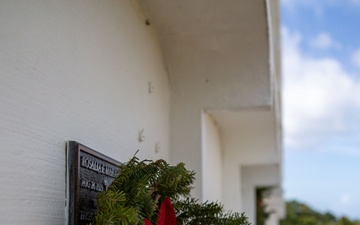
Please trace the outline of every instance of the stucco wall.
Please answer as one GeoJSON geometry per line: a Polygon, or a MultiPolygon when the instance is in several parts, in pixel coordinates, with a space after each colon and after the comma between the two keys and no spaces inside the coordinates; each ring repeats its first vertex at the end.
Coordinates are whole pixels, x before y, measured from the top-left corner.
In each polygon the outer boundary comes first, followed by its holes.
{"type": "Polygon", "coordinates": [[[203,158],[202,162],[203,168],[203,186],[202,197],[204,201],[222,201],[222,171],[223,167],[222,162],[222,145],[220,133],[218,128],[216,124],[209,114],[203,113],[202,120],[202,126],[203,128],[202,133],[203,137],[202,138],[203,144],[202,148],[203,154],[202,153],[203,158]]]}
{"type": "MultiPolygon", "coordinates": [[[[278,154],[282,154],[277,147],[277,140],[275,124],[273,117],[273,112],[269,111],[248,111],[238,115],[242,116],[241,122],[238,123],[234,120],[232,125],[228,126],[223,135],[224,141],[224,157],[230,163],[254,165],[273,163],[280,163],[278,154]]],[[[231,123],[231,120],[227,121],[231,123]]]]}
{"type": "MultiPolygon", "coordinates": [[[[201,166],[201,110],[228,109],[237,111],[246,108],[250,108],[254,106],[263,106],[268,107],[271,103],[271,98],[269,81],[269,77],[266,71],[267,64],[261,64],[251,67],[252,64],[242,67],[248,61],[239,59],[239,67],[235,68],[229,66],[228,68],[210,68],[217,57],[206,51],[199,50],[192,46],[188,46],[182,42],[176,42],[175,45],[177,61],[175,66],[175,56],[171,55],[166,59],[170,61],[170,68],[172,83],[171,132],[171,152],[170,157],[173,162],[186,162],[190,169],[194,170],[197,174],[196,187],[192,192],[196,197],[201,198],[201,189],[203,189],[202,178],[203,176],[201,166]]],[[[266,51],[262,52],[259,50],[251,53],[260,57],[268,55],[266,51]]],[[[222,59],[226,65],[226,59],[222,59]]],[[[244,50],[244,55],[248,51],[244,50]]]]}
{"type": "Polygon", "coordinates": [[[250,166],[241,166],[241,190],[242,198],[241,202],[242,207],[242,211],[244,211],[249,220],[252,224],[256,224],[256,202],[253,200],[256,199],[256,187],[275,187],[279,185],[280,178],[279,169],[278,165],[274,165],[268,164],[270,165],[250,166]]]}
{"type": "Polygon", "coordinates": [[[163,37],[165,49],[165,53],[169,67],[172,83],[171,132],[171,152],[170,157],[173,162],[185,161],[191,170],[196,171],[196,188],[192,191],[196,197],[201,198],[203,186],[202,182],[203,172],[201,166],[201,110],[229,110],[240,111],[245,108],[260,107],[269,107],[272,103],[272,99],[269,69],[267,36],[265,35],[266,27],[262,22],[267,17],[259,17],[258,26],[264,29],[256,29],[250,38],[242,36],[245,32],[234,32],[225,33],[221,32],[217,35],[208,34],[184,35],[170,35],[163,37]]]}
{"type": "Polygon", "coordinates": [[[64,224],[65,220],[64,206],[65,194],[65,143],[69,140],[77,141],[121,161],[125,161],[133,155],[137,149],[141,150],[138,155],[141,158],[160,158],[169,159],[169,108],[170,90],[160,48],[151,26],[146,26],[142,15],[130,1],[94,0],[81,1],[77,0],[50,1],[40,0],[27,1],[13,0],[2,0],[0,4],[0,141],[2,145],[0,161],[1,174],[0,197],[0,224],[17,225],[35,225],[64,224]],[[138,132],[144,128],[145,141],[140,143],[138,139],[138,132]],[[157,141],[160,147],[159,153],[154,153],[157,141]],[[148,82],[152,83],[153,93],[149,93],[148,82]]]}
{"type": "Polygon", "coordinates": [[[223,146],[223,155],[222,190],[223,192],[222,197],[225,208],[234,211],[243,211],[244,209],[241,203],[243,198],[241,191],[241,166],[259,165],[268,164],[281,164],[280,158],[281,150],[277,148],[276,127],[274,117],[274,112],[267,108],[263,107],[261,108],[245,110],[241,112],[225,111],[210,111],[211,115],[219,126],[222,138],[223,146]]]}

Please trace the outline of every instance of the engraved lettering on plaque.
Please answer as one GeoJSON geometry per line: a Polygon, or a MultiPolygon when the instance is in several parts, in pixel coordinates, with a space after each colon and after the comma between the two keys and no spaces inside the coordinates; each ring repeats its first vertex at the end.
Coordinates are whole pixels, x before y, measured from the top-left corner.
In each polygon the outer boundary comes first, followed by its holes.
{"type": "Polygon", "coordinates": [[[115,178],[117,174],[117,170],[114,169],[107,166],[100,162],[94,161],[92,159],[85,156],[82,156],[81,159],[81,166],[88,169],[92,170],[99,173],[105,174],[107,175],[115,178]]]}
{"type": "Polygon", "coordinates": [[[117,175],[119,162],[91,149],[76,142],[70,141],[68,148],[68,162],[69,190],[69,225],[87,225],[91,223],[96,213],[96,197],[98,193],[107,190],[112,181],[114,180],[117,175]]]}
{"type": "Polygon", "coordinates": [[[103,184],[94,182],[95,181],[90,181],[83,179],[82,179],[80,183],[81,183],[81,187],[84,188],[91,189],[89,190],[94,190],[100,192],[104,191],[104,189],[105,189],[103,184]]]}

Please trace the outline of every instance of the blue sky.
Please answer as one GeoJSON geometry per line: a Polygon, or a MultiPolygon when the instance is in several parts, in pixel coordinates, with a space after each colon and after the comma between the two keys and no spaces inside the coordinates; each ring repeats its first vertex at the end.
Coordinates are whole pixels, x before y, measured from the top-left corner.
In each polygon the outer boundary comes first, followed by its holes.
{"type": "Polygon", "coordinates": [[[282,26],[283,95],[284,141],[284,189],[286,198],[300,200],[321,211],[330,211],[338,216],[345,215],[354,219],[360,219],[360,0],[282,0],[281,6],[282,14],[282,26]]]}

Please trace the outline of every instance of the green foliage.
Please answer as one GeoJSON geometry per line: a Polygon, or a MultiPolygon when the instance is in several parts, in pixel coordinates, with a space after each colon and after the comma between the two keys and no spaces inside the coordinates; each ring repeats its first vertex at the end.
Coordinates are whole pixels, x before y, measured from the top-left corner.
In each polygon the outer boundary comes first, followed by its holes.
{"type": "Polygon", "coordinates": [[[288,201],[286,205],[287,214],[285,219],[281,221],[281,225],[360,225],[360,221],[352,221],[345,217],[338,219],[330,212],[322,213],[316,211],[305,204],[297,201],[288,201]]]}
{"type": "Polygon", "coordinates": [[[119,224],[123,225],[134,224],[138,224],[138,220],[137,213],[134,208],[125,206],[126,198],[125,200],[125,195],[123,192],[115,191],[110,191],[106,193],[102,193],[98,200],[98,205],[97,209],[96,222],[98,224],[103,224],[112,225],[119,224]]]}
{"type": "Polygon", "coordinates": [[[174,207],[179,225],[211,225],[215,224],[220,225],[249,225],[247,219],[243,214],[233,213],[224,213],[222,204],[207,202],[199,204],[196,199],[190,198],[191,185],[193,184],[195,177],[195,173],[186,169],[184,164],[180,163],[175,166],[169,165],[166,161],[162,160],[153,161],[149,160],[140,161],[136,156],[119,166],[120,172],[117,177],[106,191],[99,194],[97,202],[97,213],[95,219],[95,225],[142,225],[145,218],[149,218],[152,223],[156,224],[158,215],[159,205],[166,197],[170,197],[174,207]]]}
{"type": "Polygon", "coordinates": [[[242,214],[229,212],[228,213],[224,213],[222,205],[216,202],[211,202],[199,203],[197,199],[191,198],[187,198],[184,200],[175,201],[174,206],[176,212],[178,225],[210,225],[214,224],[219,225],[247,225],[251,224],[246,220],[248,219],[242,214]]]}

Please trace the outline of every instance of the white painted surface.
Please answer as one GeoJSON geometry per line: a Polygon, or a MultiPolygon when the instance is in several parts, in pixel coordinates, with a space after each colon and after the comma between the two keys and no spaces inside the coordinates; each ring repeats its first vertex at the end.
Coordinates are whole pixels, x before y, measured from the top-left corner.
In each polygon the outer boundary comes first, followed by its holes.
{"type": "Polygon", "coordinates": [[[231,0],[218,1],[214,0],[192,1],[188,0],[182,1],[140,0],[146,16],[154,23],[164,47],[164,52],[169,69],[172,85],[171,128],[171,148],[170,157],[172,162],[185,162],[190,169],[196,171],[196,180],[193,194],[203,200],[207,184],[207,171],[204,163],[205,151],[201,151],[204,141],[200,139],[205,136],[202,129],[201,116],[201,111],[212,112],[231,111],[214,117],[219,124],[223,138],[223,197],[226,208],[238,211],[241,207],[240,178],[240,166],[245,163],[247,165],[267,163],[281,164],[281,126],[280,97],[281,85],[278,1],[254,0],[247,0],[243,1],[231,0]],[[263,112],[258,113],[259,107],[263,112]],[[234,124],[229,126],[222,124],[234,124]]]}
{"type": "Polygon", "coordinates": [[[140,148],[139,158],[160,158],[169,159],[169,112],[170,88],[160,48],[151,26],[146,26],[142,14],[127,1],[97,0],[80,1],[76,0],[51,1],[35,0],[31,1],[3,0],[0,4],[0,132],[1,153],[0,162],[1,173],[0,200],[0,224],[15,225],[44,225],[65,223],[64,207],[65,193],[65,143],[69,140],[75,140],[121,161],[127,160],[140,148]],[[138,143],[138,132],[144,128],[145,142],[138,143]],[[150,80],[155,88],[152,94],[147,93],[150,80]],[[155,143],[160,142],[160,152],[155,154],[155,143]]]}
{"type": "Polygon", "coordinates": [[[279,184],[281,174],[279,173],[279,169],[278,165],[274,164],[273,165],[269,164],[270,165],[249,166],[245,166],[241,167],[241,179],[242,209],[245,213],[252,224],[256,224],[256,201],[255,203],[256,195],[256,187],[279,187],[280,183],[279,184]]]}
{"type": "Polygon", "coordinates": [[[65,141],[75,140],[121,161],[128,160],[138,148],[140,158],[164,158],[172,163],[185,162],[188,168],[197,171],[194,196],[204,200],[222,198],[227,208],[241,210],[243,198],[241,191],[241,165],[269,163],[281,164],[281,114],[279,110],[280,80],[278,33],[270,32],[271,40],[268,35],[269,30],[278,29],[277,18],[270,20],[266,12],[276,14],[276,6],[266,10],[266,5],[273,1],[255,0],[213,0],[185,1],[139,0],[141,8],[132,0],[95,0],[34,1],[5,0],[0,2],[0,142],[3,146],[0,161],[2,176],[1,181],[7,184],[1,186],[0,224],[64,224],[65,166],[65,141]],[[145,142],[138,143],[138,133],[144,128],[145,142]],[[211,112],[214,120],[202,115],[203,111],[211,112]],[[155,155],[155,146],[159,141],[161,151],[155,155]],[[154,92],[149,95],[149,81],[154,88],[154,92]],[[265,109],[265,113],[256,113],[258,108],[265,109]],[[149,19],[151,26],[145,26],[145,19],[149,19]],[[214,171],[223,173],[209,177],[214,171]],[[223,180],[223,186],[217,184],[223,180]],[[219,128],[214,125],[215,120],[219,128]]]}
{"type": "Polygon", "coordinates": [[[171,148],[170,157],[172,162],[185,162],[189,169],[196,171],[196,180],[193,195],[201,199],[203,187],[202,155],[201,128],[201,114],[202,110],[224,109],[239,110],[250,107],[265,106],[269,107],[272,103],[272,98],[269,67],[269,49],[267,37],[267,27],[265,9],[265,3],[259,0],[253,1],[234,1],[227,1],[203,1],[197,4],[191,4],[187,1],[174,2],[154,1],[146,5],[147,1],[143,1],[148,15],[158,29],[160,34],[172,82],[171,131],[171,148]],[[196,11],[204,14],[204,19],[199,19],[196,11]],[[171,13],[171,19],[164,19],[171,13]],[[214,26],[214,18],[219,19],[214,26]],[[174,27],[180,27],[174,31],[174,27]]]}
{"type": "Polygon", "coordinates": [[[279,163],[279,157],[282,153],[277,144],[276,122],[274,119],[274,114],[271,110],[263,109],[259,109],[255,110],[250,110],[239,112],[213,112],[211,113],[221,128],[223,134],[224,146],[224,157],[227,162],[232,163],[232,162],[240,164],[254,165],[274,163],[279,163]]]}
{"type": "Polygon", "coordinates": [[[274,114],[270,108],[259,108],[251,110],[244,110],[240,112],[226,111],[212,111],[211,115],[219,126],[222,135],[223,145],[223,196],[223,202],[226,209],[236,211],[244,211],[242,203],[243,196],[241,193],[242,180],[241,179],[241,167],[245,165],[281,164],[280,158],[281,150],[277,146],[276,122],[274,119],[274,114]]]}
{"type": "Polygon", "coordinates": [[[279,186],[278,188],[272,189],[271,192],[270,196],[269,196],[263,200],[266,205],[266,211],[270,213],[269,217],[266,221],[266,225],[277,225],[281,219],[285,218],[286,214],[285,210],[286,210],[285,202],[284,201],[282,195],[283,195],[282,191],[279,186]]]}
{"type": "Polygon", "coordinates": [[[203,184],[204,184],[202,192],[204,201],[217,201],[222,202],[222,175],[223,177],[222,171],[223,167],[222,162],[222,145],[220,133],[218,128],[216,124],[209,114],[203,113],[202,120],[202,124],[203,128],[202,132],[203,136],[202,138],[203,144],[203,159],[202,163],[203,167],[203,184]]]}

